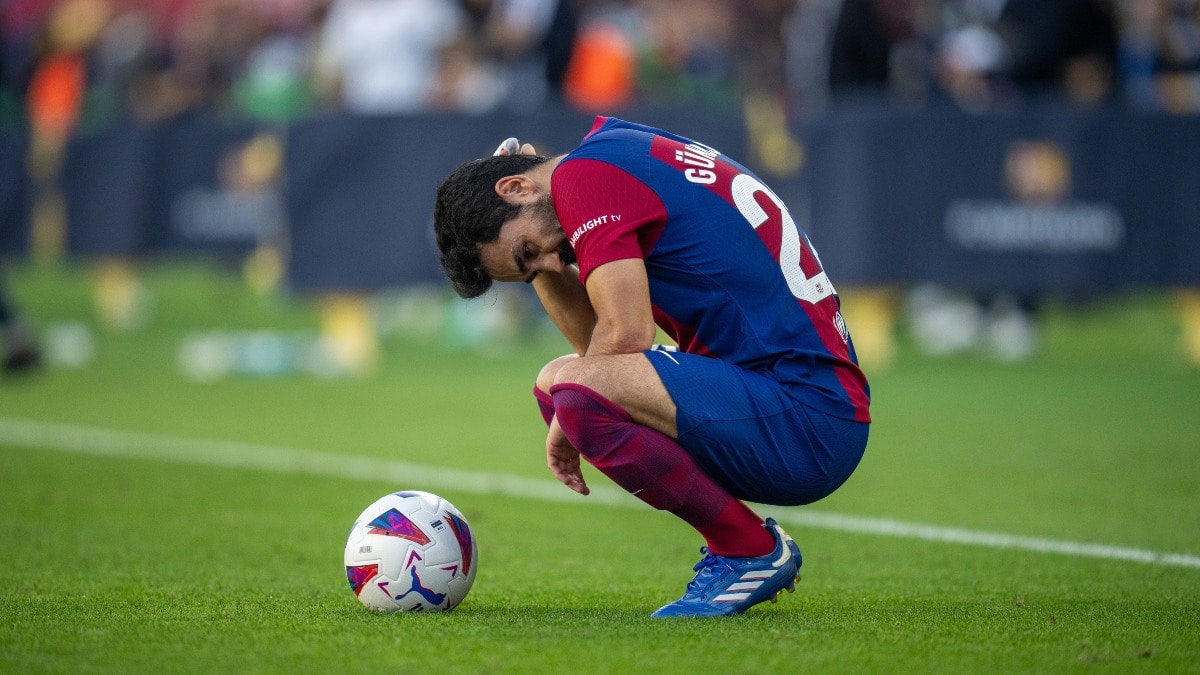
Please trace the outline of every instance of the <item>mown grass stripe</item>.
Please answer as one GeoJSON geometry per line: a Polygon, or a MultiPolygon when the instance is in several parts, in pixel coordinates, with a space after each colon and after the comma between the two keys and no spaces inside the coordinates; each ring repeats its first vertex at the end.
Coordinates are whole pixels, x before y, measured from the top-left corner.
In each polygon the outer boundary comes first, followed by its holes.
{"type": "MultiPolygon", "coordinates": [[[[38,421],[0,418],[0,444],[32,449],[121,458],[127,458],[332,477],[394,484],[398,487],[504,495],[541,501],[585,503],[622,507],[642,507],[641,503],[622,491],[605,485],[593,486],[589,497],[581,497],[553,481],[498,473],[474,471],[268,445],[196,439],[38,421]]],[[[780,521],[792,525],[918,540],[1137,562],[1157,565],[1200,568],[1200,556],[1100,544],[1092,544],[823,512],[806,509],[787,509],[774,516],[780,521]]]]}

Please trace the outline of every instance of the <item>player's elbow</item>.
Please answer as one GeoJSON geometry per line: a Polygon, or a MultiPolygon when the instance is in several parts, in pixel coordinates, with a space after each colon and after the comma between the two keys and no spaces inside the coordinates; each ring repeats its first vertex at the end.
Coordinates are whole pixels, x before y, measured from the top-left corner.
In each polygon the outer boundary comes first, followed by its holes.
{"type": "Polygon", "coordinates": [[[652,347],[655,334],[653,323],[649,326],[627,326],[611,325],[607,326],[599,325],[594,333],[592,342],[588,350],[588,354],[618,354],[639,353],[652,347]]]}
{"type": "Polygon", "coordinates": [[[610,353],[623,354],[627,354],[640,353],[652,347],[652,336],[644,339],[631,337],[628,339],[620,340],[613,345],[610,353]]]}

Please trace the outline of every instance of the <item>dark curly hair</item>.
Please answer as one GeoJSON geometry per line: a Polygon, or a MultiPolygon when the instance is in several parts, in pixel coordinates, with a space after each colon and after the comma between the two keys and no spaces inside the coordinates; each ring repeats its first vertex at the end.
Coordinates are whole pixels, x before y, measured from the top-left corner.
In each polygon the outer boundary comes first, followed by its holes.
{"type": "Polygon", "coordinates": [[[505,202],[495,191],[495,185],[501,178],[521,174],[547,161],[549,157],[526,155],[509,155],[474,160],[461,165],[448,176],[437,189],[434,217],[434,228],[442,268],[456,293],[463,298],[474,298],[488,291],[493,281],[483,268],[478,251],[478,245],[495,241],[504,223],[518,216],[522,207],[505,202]]]}

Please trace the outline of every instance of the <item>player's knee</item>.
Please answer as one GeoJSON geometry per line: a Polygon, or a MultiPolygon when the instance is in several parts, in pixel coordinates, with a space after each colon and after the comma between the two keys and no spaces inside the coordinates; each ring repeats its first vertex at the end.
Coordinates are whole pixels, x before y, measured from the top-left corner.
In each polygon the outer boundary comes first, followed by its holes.
{"type": "Polygon", "coordinates": [[[568,354],[554,359],[545,365],[539,373],[535,381],[535,386],[542,391],[548,393],[551,387],[557,383],[557,377],[560,370],[567,364],[578,359],[578,355],[574,354],[568,354]]]}
{"type": "Polygon", "coordinates": [[[564,359],[559,365],[554,374],[551,385],[568,384],[577,384],[594,389],[591,375],[593,368],[589,359],[576,357],[572,359],[564,359]]]}

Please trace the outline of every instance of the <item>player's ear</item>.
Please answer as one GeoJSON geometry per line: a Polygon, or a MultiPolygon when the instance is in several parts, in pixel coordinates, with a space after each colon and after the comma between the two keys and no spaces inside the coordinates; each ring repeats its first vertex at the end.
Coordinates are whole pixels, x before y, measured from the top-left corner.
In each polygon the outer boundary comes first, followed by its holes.
{"type": "Polygon", "coordinates": [[[518,174],[504,177],[498,180],[495,185],[496,194],[506,201],[513,202],[520,200],[524,197],[534,192],[534,184],[527,176],[518,174]]]}

